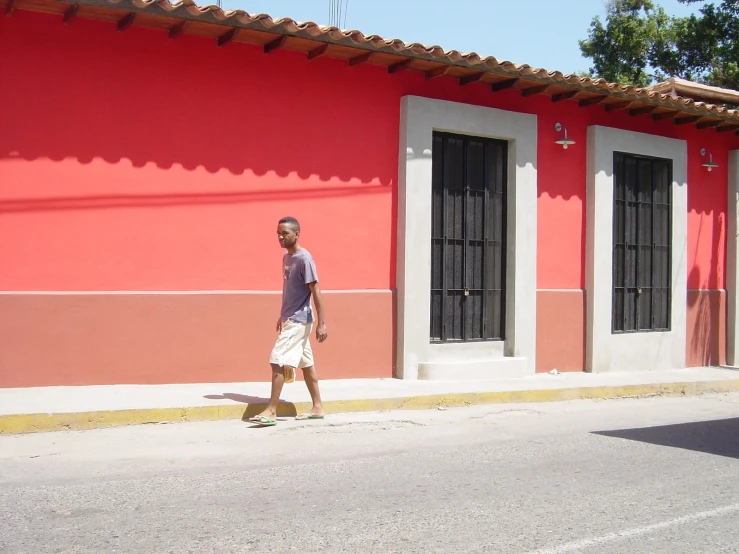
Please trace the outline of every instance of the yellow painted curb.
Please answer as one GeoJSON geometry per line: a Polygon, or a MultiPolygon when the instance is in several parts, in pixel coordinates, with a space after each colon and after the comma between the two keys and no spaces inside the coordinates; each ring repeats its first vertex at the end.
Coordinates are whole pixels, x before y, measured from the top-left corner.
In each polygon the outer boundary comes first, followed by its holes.
{"type": "MultiPolygon", "coordinates": [[[[585,387],[569,388],[446,394],[410,397],[328,401],[324,405],[326,413],[365,412],[395,410],[419,410],[435,408],[439,406],[454,407],[487,404],[549,402],[588,399],[609,399],[654,396],[684,396],[739,391],[739,380],[725,380],[702,382],[662,383],[639,385],[585,387]]],[[[265,403],[245,405],[223,405],[182,408],[156,408],[100,411],[73,413],[44,413],[9,415],[0,416],[0,434],[18,434],[70,430],[86,430],[128,425],[155,423],[170,423],[245,419],[261,412],[265,403]]],[[[288,417],[310,410],[310,403],[282,403],[278,409],[278,416],[288,417]]]]}

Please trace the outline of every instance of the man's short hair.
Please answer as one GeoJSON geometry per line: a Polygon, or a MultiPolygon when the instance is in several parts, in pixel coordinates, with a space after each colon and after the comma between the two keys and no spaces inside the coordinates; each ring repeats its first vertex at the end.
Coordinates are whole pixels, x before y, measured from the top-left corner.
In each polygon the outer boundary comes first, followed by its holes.
{"type": "Polygon", "coordinates": [[[279,220],[278,224],[287,224],[291,226],[292,226],[294,231],[299,232],[300,230],[300,225],[297,219],[293,217],[284,217],[279,220]]]}

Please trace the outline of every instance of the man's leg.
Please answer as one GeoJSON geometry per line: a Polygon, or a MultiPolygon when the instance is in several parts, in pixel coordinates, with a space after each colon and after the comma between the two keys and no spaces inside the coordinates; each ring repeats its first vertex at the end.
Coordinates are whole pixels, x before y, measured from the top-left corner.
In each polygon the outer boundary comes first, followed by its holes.
{"type": "Polygon", "coordinates": [[[315,368],[312,348],[310,342],[310,334],[312,330],[312,325],[308,324],[305,330],[303,348],[299,365],[303,371],[304,379],[312,400],[312,409],[310,413],[298,416],[298,419],[308,419],[311,417],[316,417],[320,418],[324,417],[324,412],[318,384],[318,376],[315,368]]]}
{"type": "Polygon", "coordinates": [[[266,409],[260,414],[258,414],[275,420],[277,413],[277,408],[282,389],[283,389],[285,379],[284,368],[276,364],[271,363],[272,374],[271,391],[270,399],[266,409]]]}
{"type": "Polygon", "coordinates": [[[288,356],[291,344],[294,344],[294,337],[296,330],[294,324],[284,321],[274,347],[270,355],[270,365],[272,372],[271,390],[270,399],[265,410],[250,420],[255,420],[261,417],[265,417],[274,420],[277,414],[277,408],[282,390],[285,382],[285,367],[282,363],[288,356]]]}
{"type": "Polygon", "coordinates": [[[311,366],[303,368],[304,379],[312,400],[312,409],[310,413],[314,416],[319,417],[324,417],[324,410],[322,404],[318,382],[317,372],[314,365],[311,366]]]}

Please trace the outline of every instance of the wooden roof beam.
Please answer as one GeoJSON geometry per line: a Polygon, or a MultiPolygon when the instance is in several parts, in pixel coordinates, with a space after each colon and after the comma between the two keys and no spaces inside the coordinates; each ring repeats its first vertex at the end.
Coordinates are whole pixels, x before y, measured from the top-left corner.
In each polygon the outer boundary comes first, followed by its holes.
{"type": "Polygon", "coordinates": [[[700,121],[696,124],[696,128],[699,129],[704,129],[718,127],[723,122],[720,120],[708,120],[706,121],[700,121]]]}
{"type": "Polygon", "coordinates": [[[76,17],[79,10],[79,5],[73,4],[66,9],[63,14],[63,24],[68,24],[76,17]]]}
{"type": "Polygon", "coordinates": [[[676,111],[669,111],[671,112],[666,112],[658,114],[653,114],[651,118],[655,121],[660,121],[668,119],[672,119],[676,117],[680,112],[676,111]]]}
{"type": "Polygon", "coordinates": [[[678,118],[674,119],[674,121],[675,125],[679,125],[688,124],[694,123],[698,121],[703,117],[701,116],[690,116],[688,117],[678,118]]]}
{"type": "Polygon", "coordinates": [[[589,98],[580,100],[578,103],[580,107],[586,107],[594,105],[600,104],[605,101],[609,97],[606,95],[600,95],[593,97],[589,98]]]}
{"type": "Polygon", "coordinates": [[[628,113],[632,117],[636,116],[649,114],[655,111],[659,107],[655,105],[649,105],[651,106],[646,106],[638,108],[630,109],[628,113]]]}
{"type": "Polygon", "coordinates": [[[729,132],[739,130],[739,124],[735,125],[729,125],[716,128],[716,132],[718,133],[729,132]]]}
{"type": "Polygon", "coordinates": [[[18,2],[17,0],[10,0],[6,3],[5,8],[5,13],[6,17],[10,17],[16,11],[18,2]]]}
{"type": "Polygon", "coordinates": [[[564,92],[558,93],[551,96],[551,102],[559,102],[565,100],[570,99],[577,95],[581,91],[575,90],[572,90],[564,92]]]}
{"type": "Polygon", "coordinates": [[[129,28],[134,22],[136,17],[136,13],[132,12],[127,14],[121,19],[117,22],[117,29],[119,33],[129,28]]]}
{"type": "Polygon", "coordinates": [[[307,59],[310,61],[322,56],[325,55],[328,49],[329,45],[328,43],[319,46],[308,52],[307,53],[307,59]]]}
{"type": "Polygon", "coordinates": [[[236,35],[238,29],[234,28],[224,33],[218,37],[217,41],[219,48],[224,46],[233,40],[236,35]]]}
{"type": "Polygon", "coordinates": [[[550,88],[550,85],[540,85],[532,87],[522,90],[522,96],[527,97],[532,96],[543,93],[550,88]]]}
{"type": "Polygon", "coordinates": [[[414,61],[412,57],[407,59],[388,66],[388,73],[392,74],[408,69],[414,61]]]}
{"type": "Polygon", "coordinates": [[[430,70],[425,73],[425,79],[430,80],[438,78],[444,76],[448,73],[451,68],[451,66],[447,65],[430,70]]]}
{"type": "Polygon", "coordinates": [[[476,82],[478,82],[484,77],[485,73],[484,72],[480,72],[475,74],[464,76],[459,78],[459,85],[462,86],[476,82]]]}
{"type": "Polygon", "coordinates": [[[498,92],[507,89],[512,88],[519,80],[519,78],[513,78],[493,83],[491,86],[491,90],[494,92],[498,92]]]}
{"type": "Polygon", "coordinates": [[[169,38],[174,39],[183,34],[185,30],[188,20],[184,20],[179,23],[173,26],[169,31],[169,38]]]}
{"type": "Polygon", "coordinates": [[[622,101],[605,105],[604,108],[606,112],[610,112],[628,108],[632,103],[632,101],[622,101]]]}
{"type": "Polygon", "coordinates": [[[368,62],[373,56],[375,52],[368,52],[350,59],[348,61],[349,66],[353,66],[368,62]]]}
{"type": "Polygon", "coordinates": [[[287,39],[287,36],[283,35],[263,45],[263,50],[266,55],[267,54],[282,47],[287,39]]]}

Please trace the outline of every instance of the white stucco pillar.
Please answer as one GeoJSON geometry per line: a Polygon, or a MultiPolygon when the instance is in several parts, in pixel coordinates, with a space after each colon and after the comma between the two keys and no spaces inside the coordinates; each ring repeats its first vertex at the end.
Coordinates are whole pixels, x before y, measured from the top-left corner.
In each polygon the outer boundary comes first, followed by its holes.
{"type": "Polygon", "coordinates": [[[727,365],[736,366],[739,361],[739,325],[736,318],[739,313],[738,277],[739,273],[739,254],[737,250],[739,242],[737,235],[739,228],[739,150],[729,151],[728,179],[727,234],[726,246],[727,250],[726,288],[727,292],[727,365]]]}

